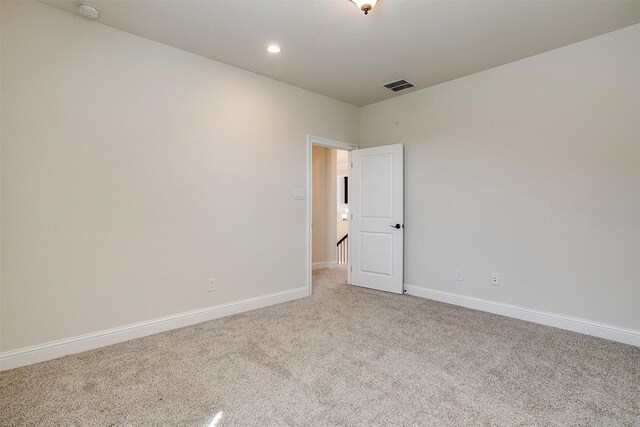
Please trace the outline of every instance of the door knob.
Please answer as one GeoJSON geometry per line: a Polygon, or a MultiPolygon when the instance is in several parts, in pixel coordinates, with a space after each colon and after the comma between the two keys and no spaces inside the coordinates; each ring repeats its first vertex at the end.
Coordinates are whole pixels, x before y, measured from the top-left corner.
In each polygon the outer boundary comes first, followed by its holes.
{"type": "Polygon", "coordinates": [[[391,225],[389,226],[396,229],[400,229],[401,227],[401,225],[400,224],[394,224],[396,225],[391,225]]]}

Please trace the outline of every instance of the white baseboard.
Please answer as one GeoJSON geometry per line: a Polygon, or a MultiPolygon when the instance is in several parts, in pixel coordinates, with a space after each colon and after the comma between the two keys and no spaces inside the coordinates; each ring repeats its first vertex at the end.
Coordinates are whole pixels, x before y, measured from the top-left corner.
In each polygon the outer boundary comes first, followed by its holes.
{"type": "Polygon", "coordinates": [[[510,317],[567,330],[615,341],[640,347],[640,331],[620,327],[568,316],[551,313],[467,296],[426,288],[404,285],[407,294],[456,305],[510,317]]]}
{"type": "Polygon", "coordinates": [[[295,289],[204,308],[101,331],[0,353],[0,371],[11,369],[105,346],[157,333],[187,326],[222,317],[252,310],[309,296],[308,295],[308,287],[303,287],[295,289]]]}
{"type": "Polygon", "coordinates": [[[337,262],[317,262],[312,264],[312,270],[327,269],[332,269],[337,267],[337,262]]]}

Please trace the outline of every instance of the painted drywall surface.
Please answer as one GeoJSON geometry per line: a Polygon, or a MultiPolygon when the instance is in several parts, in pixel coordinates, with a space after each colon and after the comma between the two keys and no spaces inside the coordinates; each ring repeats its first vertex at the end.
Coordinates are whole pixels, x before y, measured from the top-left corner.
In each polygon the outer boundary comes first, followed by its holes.
{"type": "MultiPolygon", "coordinates": [[[[345,150],[336,150],[336,173],[337,177],[336,187],[345,185],[341,181],[341,177],[348,174],[348,156],[349,152],[345,150]]],[[[341,215],[345,213],[345,208],[348,208],[348,205],[343,203],[345,199],[336,199],[337,203],[336,226],[336,237],[338,242],[348,231],[348,221],[344,221],[341,215]]]]}
{"type": "Polygon", "coordinates": [[[2,3],[2,264],[1,349],[5,351],[223,303],[300,287],[306,283],[305,234],[306,202],[293,199],[293,190],[306,188],[307,133],[357,144],[359,115],[355,107],[89,21],[37,2],[2,3]],[[218,291],[207,293],[207,278],[216,277],[218,291]]]}
{"type": "Polygon", "coordinates": [[[579,43],[361,109],[361,147],[400,143],[405,144],[406,236],[405,284],[456,293],[640,330],[640,285],[640,41],[640,24],[579,43]],[[499,272],[502,286],[489,286],[490,272],[499,272]],[[463,269],[463,281],[455,282],[455,268],[463,269]]]}
{"type": "Polygon", "coordinates": [[[312,146],[312,188],[313,194],[312,205],[312,261],[315,268],[326,268],[337,261],[334,237],[336,233],[336,224],[333,218],[336,211],[336,187],[334,183],[336,172],[336,150],[318,146],[312,146]]]}
{"type": "Polygon", "coordinates": [[[348,161],[349,151],[345,150],[336,150],[336,155],[337,169],[336,171],[337,175],[348,175],[348,161]]]}
{"type": "Polygon", "coordinates": [[[336,215],[336,242],[340,240],[344,235],[348,233],[348,221],[343,220],[341,215],[343,214],[339,212],[336,215]]]}
{"type": "Polygon", "coordinates": [[[337,226],[336,222],[333,218],[337,208],[337,189],[336,185],[337,165],[337,149],[329,149],[327,153],[327,169],[326,180],[327,196],[325,208],[326,212],[327,230],[327,247],[326,258],[330,266],[332,266],[337,263],[337,258],[336,243],[338,241],[333,238],[337,233],[337,226]]]}
{"type": "MultiPolygon", "coordinates": [[[[2,97],[2,32],[2,2],[0,2],[0,100],[2,97]]],[[[2,113],[2,104],[0,101],[0,191],[2,187],[1,181],[2,177],[2,119],[1,121],[2,113]]],[[[2,321],[2,264],[0,261],[0,322],[2,321]]],[[[2,197],[0,193],[0,242],[2,242],[2,197]]],[[[2,349],[1,344],[3,340],[2,326],[0,324],[0,350],[2,349]]],[[[2,259],[2,246],[0,243],[0,260],[2,259]]]]}
{"type": "Polygon", "coordinates": [[[316,267],[327,262],[327,253],[328,241],[326,208],[327,194],[327,158],[330,150],[324,147],[318,146],[312,146],[312,188],[313,194],[312,205],[312,261],[316,267]]]}

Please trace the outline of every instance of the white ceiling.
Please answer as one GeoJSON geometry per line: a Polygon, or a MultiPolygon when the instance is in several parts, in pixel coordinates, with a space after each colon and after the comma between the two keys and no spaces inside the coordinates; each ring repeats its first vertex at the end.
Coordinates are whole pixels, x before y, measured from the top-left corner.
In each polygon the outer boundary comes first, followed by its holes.
{"type": "MultiPolygon", "coordinates": [[[[640,22],[640,1],[595,1],[591,0],[535,1],[521,0],[485,1],[381,0],[367,17],[347,0],[185,0],[141,1],[89,0],[102,11],[98,22],[141,36],[282,81],[302,88],[359,106],[362,106],[399,95],[382,88],[383,83],[406,78],[420,89],[560,47],[640,22]],[[273,42],[280,44],[283,50],[277,57],[266,52],[266,45],[273,42]]],[[[48,0],[43,2],[78,15],[75,1],[48,0]]]]}

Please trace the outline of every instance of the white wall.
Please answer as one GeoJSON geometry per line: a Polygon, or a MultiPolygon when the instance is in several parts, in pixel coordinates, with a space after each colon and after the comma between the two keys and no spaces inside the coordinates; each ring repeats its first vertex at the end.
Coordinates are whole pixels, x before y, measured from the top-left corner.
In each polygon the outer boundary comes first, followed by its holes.
{"type": "Polygon", "coordinates": [[[640,121],[640,26],[636,26],[364,108],[359,116],[357,108],[101,25],[35,2],[0,2],[1,177],[0,352],[242,299],[305,286],[305,202],[293,200],[293,188],[305,188],[306,134],[311,134],[370,146],[404,142],[406,153],[406,283],[639,329],[640,286],[640,121]],[[501,273],[502,287],[489,287],[487,278],[492,270],[501,273]],[[207,278],[217,277],[218,291],[206,293],[207,278]],[[454,268],[464,269],[464,282],[454,282],[454,268]]]}
{"type": "Polygon", "coordinates": [[[640,24],[602,36],[367,107],[361,110],[361,147],[398,143],[405,143],[406,235],[406,284],[439,290],[636,329],[640,328],[640,24]],[[500,272],[502,283],[498,288],[489,285],[490,272],[500,272]],[[455,282],[454,269],[464,269],[464,281],[455,282]]]}
{"type": "Polygon", "coordinates": [[[86,20],[39,3],[27,2],[2,2],[1,192],[2,196],[1,350],[6,351],[241,299],[305,286],[305,202],[293,200],[293,189],[306,187],[306,135],[310,134],[357,143],[359,115],[355,107],[86,20]],[[207,278],[217,277],[217,292],[207,293],[207,278]]]}
{"type": "MultiPolygon", "coordinates": [[[[2,284],[1,280],[2,276],[2,235],[2,200],[3,198],[0,192],[0,322],[2,322],[2,284]]],[[[2,29],[3,15],[3,9],[2,4],[4,3],[0,1],[0,101],[2,98],[2,57],[3,33],[2,29]]],[[[2,120],[2,102],[0,102],[0,191],[2,187],[2,120]]],[[[1,344],[3,340],[3,334],[1,324],[0,327],[0,352],[2,348],[1,344]]]]}

